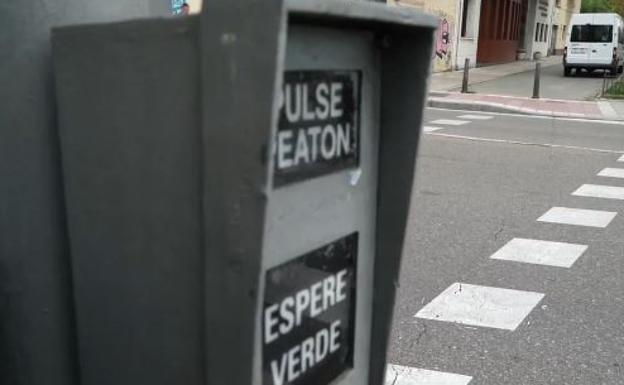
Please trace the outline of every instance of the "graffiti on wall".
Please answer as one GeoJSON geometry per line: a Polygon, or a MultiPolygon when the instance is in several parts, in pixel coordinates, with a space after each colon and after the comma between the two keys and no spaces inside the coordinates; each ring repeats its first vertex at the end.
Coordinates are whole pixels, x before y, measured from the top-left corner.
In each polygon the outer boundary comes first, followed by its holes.
{"type": "Polygon", "coordinates": [[[445,16],[441,16],[439,20],[439,25],[436,33],[435,48],[435,55],[437,59],[437,64],[446,67],[451,65],[451,57],[452,43],[451,39],[452,33],[452,25],[445,16]]]}
{"type": "Polygon", "coordinates": [[[449,52],[450,46],[450,26],[447,20],[445,18],[440,20],[436,36],[436,47],[435,51],[436,55],[439,59],[444,59],[449,52]]]}

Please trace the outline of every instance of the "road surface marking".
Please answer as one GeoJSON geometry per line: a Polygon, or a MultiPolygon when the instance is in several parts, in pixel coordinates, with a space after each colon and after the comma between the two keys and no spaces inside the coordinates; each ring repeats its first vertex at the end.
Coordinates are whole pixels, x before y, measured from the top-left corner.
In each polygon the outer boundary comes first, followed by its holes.
{"type": "Polygon", "coordinates": [[[581,209],[560,207],[554,207],[537,219],[537,221],[582,226],[603,228],[609,225],[617,213],[613,212],[581,209]]]}
{"type": "Polygon", "coordinates": [[[563,145],[548,143],[539,143],[527,142],[512,140],[496,139],[452,134],[438,133],[432,133],[432,135],[449,138],[476,141],[507,144],[534,146],[552,148],[558,148],[574,150],[579,150],[613,154],[622,154],[624,151],[620,151],[605,149],[594,148],[578,146],[563,145]]]}
{"type": "Polygon", "coordinates": [[[451,373],[427,370],[397,365],[388,365],[386,369],[386,374],[385,385],[468,385],[472,379],[472,377],[451,373]]]}
{"type": "Polygon", "coordinates": [[[429,123],[436,125],[444,125],[459,126],[469,123],[471,122],[463,120],[445,119],[439,119],[431,122],[429,123]]]}
{"type": "Polygon", "coordinates": [[[443,129],[443,127],[439,127],[429,126],[425,125],[424,127],[423,125],[423,132],[432,132],[443,129]]]}
{"type": "Polygon", "coordinates": [[[624,169],[620,168],[605,168],[597,174],[599,176],[617,178],[624,178],[624,169]]]}
{"type": "Polygon", "coordinates": [[[610,102],[602,102],[598,101],[597,105],[601,112],[603,116],[609,120],[613,120],[617,119],[619,115],[611,105],[610,102]]]}
{"type": "Polygon", "coordinates": [[[610,199],[624,200],[624,187],[610,186],[588,184],[584,184],[571,194],[575,196],[590,197],[610,199]]]}
{"type": "Polygon", "coordinates": [[[454,283],[442,293],[417,313],[415,317],[433,320],[451,322],[474,326],[504,329],[512,331],[516,329],[524,319],[541,300],[545,294],[531,292],[506,289],[458,283],[454,283]]]}
{"type": "MultiPolygon", "coordinates": [[[[532,115],[508,112],[507,113],[499,112],[477,111],[481,114],[485,114],[495,116],[507,116],[512,117],[532,119],[553,120],[568,121],[572,122],[589,123],[601,124],[610,125],[624,125],[624,121],[618,120],[587,119],[587,118],[559,117],[539,115],[532,115]]],[[[462,112],[467,112],[467,110],[457,109],[444,108],[440,107],[426,107],[426,109],[443,111],[462,112]]]]}
{"type": "Polygon", "coordinates": [[[466,114],[468,115],[464,115],[458,116],[459,119],[476,120],[489,120],[493,118],[493,116],[484,115],[480,115],[466,114]]]}
{"type": "Polygon", "coordinates": [[[490,257],[492,259],[505,260],[526,263],[568,268],[572,266],[577,259],[584,253],[589,246],[585,245],[529,239],[514,238],[490,257]]]}
{"type": "Polygon", "coordinates": [[[624,155],[623,155],[617,160],[620,162],[624,162],[624,155]]]}

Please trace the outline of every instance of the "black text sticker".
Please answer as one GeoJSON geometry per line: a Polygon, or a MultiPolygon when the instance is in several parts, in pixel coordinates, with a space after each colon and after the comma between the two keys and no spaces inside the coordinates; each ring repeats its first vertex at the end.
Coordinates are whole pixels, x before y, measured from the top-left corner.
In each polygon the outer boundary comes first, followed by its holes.
{"type": "Polygon", "coordinates": [[[356,264],[358,245],[358,234],[354,233],[272,269],[266,273],[266,283],[262,318],[263,364],[263,385],[326,385],[346,370],[353,367],[353,348],[356,284],[356,264]]]}
{"type": "Polygon", "coordinates": [[[340,170],[357,167],[359,163],[359,147],[360,129],[359,125],[360,105],[361,71],[287,71],[284,75],[277,135],[275,141],[275,162],[274,183],[276,187],[299,181],[332,173],[340,170]]]}

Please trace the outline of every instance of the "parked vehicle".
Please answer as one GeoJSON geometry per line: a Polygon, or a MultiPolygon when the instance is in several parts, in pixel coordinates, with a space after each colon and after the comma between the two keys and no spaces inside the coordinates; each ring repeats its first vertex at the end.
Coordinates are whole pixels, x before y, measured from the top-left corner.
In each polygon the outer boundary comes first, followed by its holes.
{"type": "Polygon", "coordinates": [[[621,73],[624,68],[624,23],[621,17],[614,13],[586,13],[584,14],[576,14],[572,16],[564,53],[563,63],[565,76],[570,76],[574,68],[577,74],[580,70],[592,71],[596,69],[608,70],[613,75],[617,72],[621,73]]]}

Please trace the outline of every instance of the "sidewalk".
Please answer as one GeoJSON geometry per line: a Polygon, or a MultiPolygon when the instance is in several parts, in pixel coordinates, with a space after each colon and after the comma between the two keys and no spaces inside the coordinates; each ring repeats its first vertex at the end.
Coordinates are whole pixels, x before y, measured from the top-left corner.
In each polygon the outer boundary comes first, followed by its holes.
{"type": "MultiPolygon", "coordinates": [[[[435,73],[431,76],[429,97],[427,106],[452,109],[504,113],[513,113],[531,115],[599,120],[624,121],[624,101],[613,100],[582,101],[551,99],[545,98],[535,99],[524,97],[470,93],[464,94],[458,92],[461,88],[463,71],[435,73]]],[[[533,70],[535,66],[535,61],[520,61],[511,63],[470,69],[470,85],[473,85],[504,78],[513,75],[533,70]]],[[[543,68],[560,64],[561,56],[551,56],[540,61],[543,68]]]]}
{"type": "Polygon", "coordinates": [[[514,113],[532,115],[599,120],[611,120],[624,121],[624,101],[603,100],[595,101],[580,101],[545,99],[538,99],[493,95],[450,93],[436,93],[434,97],[430,95],[427,106],[434,107],[452,109],[504,113],[514,113]]]}
{"type": "MultiPolygon", "coordinates": [[[[469,85],[477,84],[502,78],[511,75],[528,71],[532,71],[535,67],[535,61],[517,61],[510,63],[474,68],[470,68],[469,85]]],[[[450,71],[446,72],[441,72],[432,74],[429,87],[431,92],[438,92],[457,91],[461,90],[463,75],[463,71],[450,71]]],[[[562,63],[562,56],[551,56],[540,60],[542,67],[546,67],[562,63]]]]}

